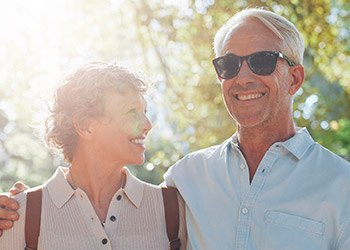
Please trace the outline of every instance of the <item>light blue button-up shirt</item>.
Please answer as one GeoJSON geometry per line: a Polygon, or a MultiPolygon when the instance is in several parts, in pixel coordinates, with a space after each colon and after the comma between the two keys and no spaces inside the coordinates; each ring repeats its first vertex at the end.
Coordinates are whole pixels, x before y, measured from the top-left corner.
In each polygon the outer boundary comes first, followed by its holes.
{"type": "Polygon", "coordinates": [[[295,136],[284,142],[277,142],[269,148],[261,162],[251,183],[249,179],[249,171],[245,160],[238,146],[236,134],[220,145],[201,150],[188,155],[171,167],[164,176],[167,185],[176,186],[186,202],[186,214],[188,234],[188,249],[209,250],[244,250],[312,250],[335,249],[350,250],[350,164],[315,142],[304,127],[298,130],[295,136]]]}

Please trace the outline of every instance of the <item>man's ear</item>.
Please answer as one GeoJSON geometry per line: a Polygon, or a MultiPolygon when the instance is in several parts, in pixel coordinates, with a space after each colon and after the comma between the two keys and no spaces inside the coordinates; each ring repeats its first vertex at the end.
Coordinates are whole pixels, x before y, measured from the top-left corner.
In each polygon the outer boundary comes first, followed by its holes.
{"type": "Polygon", "coordinates": [[[298,65],[293,66],[290,68],[290,72],[292,76],[292,81],[289,87],[289,94],[293,96],[299,89],[302,85],[304,81],[304,68],[302,65],[298,64],[298,65]]]}

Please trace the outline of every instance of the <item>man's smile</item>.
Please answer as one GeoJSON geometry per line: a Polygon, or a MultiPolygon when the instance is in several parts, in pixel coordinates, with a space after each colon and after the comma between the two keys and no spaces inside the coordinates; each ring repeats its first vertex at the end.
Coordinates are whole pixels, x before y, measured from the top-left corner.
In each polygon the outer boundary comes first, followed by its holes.
{"type": "Polygon", "coordinates": [[[242,101],[248,101],[261,98],[261,97],[265,95],[265,93],[251,93],[247,94],[236,94],[235,97],[237,100],[242,101]]]}

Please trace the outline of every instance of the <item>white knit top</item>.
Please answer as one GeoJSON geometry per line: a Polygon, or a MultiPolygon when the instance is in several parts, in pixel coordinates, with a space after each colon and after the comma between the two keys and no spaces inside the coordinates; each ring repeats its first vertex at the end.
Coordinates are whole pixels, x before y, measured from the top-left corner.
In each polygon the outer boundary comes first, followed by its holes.
{"type": "MultiPolygon", "coordinates": [[[[168,249],[168,241],[167,237],[163,202],[161,188],[141,181],[135,177],[125,167],[123,170],[127,176],[125,187],[118,190],[115,194],[109,207],[106,222],[102,225],[93,208],[85,192],[79,188],[75,190],[70,186],[64,176],[65,168],[59,167],[49,181],[44,184],[40,236],[37,250],[65,249],[80,250],[112,249],[131,250],[158,250],[168,249]]],[[[14,225],[12,229],[4,231],[0,241],[0,250],[23,250],[25,245],[24,226],[26,203],[26,193],[24,192],[15,197],[20,204],[19,214],[20,218],[14,225]]],[[[179,234],[182,242],[182,249],[185,249],[186,241],[186,232],[184,218],[184,204],[180,198],[180,230],[179,234]]]]}

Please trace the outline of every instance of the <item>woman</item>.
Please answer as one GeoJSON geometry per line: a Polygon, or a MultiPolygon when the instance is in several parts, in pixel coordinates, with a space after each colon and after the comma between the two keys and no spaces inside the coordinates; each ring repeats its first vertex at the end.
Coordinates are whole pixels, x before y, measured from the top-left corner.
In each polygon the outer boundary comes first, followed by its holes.
{"type": "MultiPolygon", "coordinates": [[[[69,168],[59,167],[49,181],[43,185],[41,225],[38,249],[168,249],[169,243],[166,231],[162,194],[160,188],[140,181],[129,172],[125,165],[139,165],[144,163],[145,139],[152,126],[146,115],[146,102],[144,98],[146,85],[137,75],[113,63],[92,62],[84,65],[64,77],[62,82],[55,94],[55,101],[46,125],[46,140],[48,144],[61,151],[66,161],[70,164],[69,168]]],[[[24,223],[26,204],[26,192],[15,196],[20,206],[19,219],[10,230],[4,231],[0,241],[0,249],[23,249],[25,245],[24,232],[24,223]]],[[[180,228],[179,232],[183,250],[186,244],[183,216],[183,203],[180,201],[180,228]]]]}

